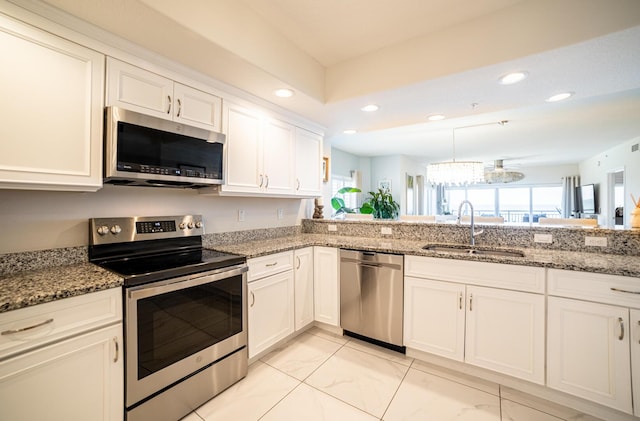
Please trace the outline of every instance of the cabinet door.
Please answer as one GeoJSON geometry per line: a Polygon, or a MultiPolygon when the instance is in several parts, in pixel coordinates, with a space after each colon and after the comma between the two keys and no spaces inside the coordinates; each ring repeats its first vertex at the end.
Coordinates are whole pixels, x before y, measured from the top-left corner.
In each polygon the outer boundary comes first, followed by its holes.
{"type": "Polygon", "coordinates": [[[121,421],[123,417],[123,369],[122,324],[117,324],[11,358],[0,363],[0,397],[2,418],[14,421],[49,420],[53,421],[86,420],[121,421]]]}
{"type": "Polygon", "coordinates": [[[5,59],[0,67],[0,80],[2,84],[2,93],[0,97],[0,113],[2,120],[0,127],[0,187],[6,188],[52,190],[74,190],[95,191],[102,187],[102,147],[104,56],[94,51],[0,15],[0,50],[5,59]]]}
{"type": "Polygon", "coordinates": [[[490,288],[467,286],[467,300],[465,361],[471,364],[506,374],[540,384],[544,384],[545,306],[545,299],[543,295],[490,288]]]}
{"type": "Polygon", "coordinates": [[[323,141],[322,136],[300,128],[296,128],[295,159],[295,171],[296,179],[295,194],[305,196],[317,196],[321,195],[322,181],[322,145],[323,141]]]}
{"type": "Polygon", "coordinates": [[[324,323],[335,326],[340,326],[339,307],[339,254],[337,248],[325,247],[314,247],[314,310],[315,320],[324,323]]]}
{"type": "Polygon", "coordinates": [[[109,57],[107,61],[107,95],[106,106],[118,106],[149,115],[165,119],[172,120],[174,107],[173,88],[173,81],[151,72],[109,57]]]}
{"type": "Polygon", "coordinates": [[[247,109],[225,101],[223,108],[223,131],[227,136],[225,147],[226,162],[224,191],[239,192],[259,192],[265,182],[262,172],[261,127],[261,120],[259,116],[247,109]]]}
{"type": "Polygon", "coordinates": [[[249,358],[253,357],[294,332],[294,280],[293,271],[287,271],[248,284],[249,297],[248,326],[248,340],[249,358]]]}
{"type": "Polygon", "coordinates": [[[175,103],[174,110],[174,121],[201,128],[218,132],[222,130],[221,126],[222,110],[221,112],[222,102],[221,98],[211,94],[178,83],[174,83],[174,90],[175,103]]]}
{"type": "Polygon", "coordinates": [[[405,277],[404,292],[405,313],[404,318],[404,345],[408,347],[461,361],[464,359],[465,307],[465,285],[410,277],[405,277]]]}
{"type": "Polygon", "coordinates": [[[640,416],[640,310],[631,309],[630,314],[630,337],[631,345],[630,349],[631,353],[632,377],[632,384],[634,408],[634,414],[636,417],[640,416]]]}
{"type": "Polygon", "coordinates": [[[548,362],[547,385],[552,388],[584,398],[628,413],[632,413],[631,392],[631,376],[629,338],[629,312],[628,308],[556,297],[548,297],[548,348],[547,352],[548,362]]]}
{"type": "Polygon", "coordinates": [[[291,195],[294,190],[294,134],[295,128],[291,125],[278,120],[267,119],[264,123],[264,127],[262,144],[263,154],[263,175],[265,179],[264,187],[267,193],[291,195]]]}
{"type": "Polygon", "coordinates": [[[314,275],[313,246],[301,249],[295,250],[294,256],[295,272],[295,330],[299,330],[314,321],[314,275]]]}

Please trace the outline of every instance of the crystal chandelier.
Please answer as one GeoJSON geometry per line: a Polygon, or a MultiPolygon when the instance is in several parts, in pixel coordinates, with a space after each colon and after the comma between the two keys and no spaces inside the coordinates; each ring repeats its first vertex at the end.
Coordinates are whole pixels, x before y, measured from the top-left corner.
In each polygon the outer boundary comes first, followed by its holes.
{"type": "Polygon", "coordinates": [[[455,161],[455,127],[453,130],[453,157],[452,161],[432,163],[427,166],[427,181],[432,184],[443,185],[466,185],[484,182],[484,167],[482,162],[476,161],[455,161]]]}

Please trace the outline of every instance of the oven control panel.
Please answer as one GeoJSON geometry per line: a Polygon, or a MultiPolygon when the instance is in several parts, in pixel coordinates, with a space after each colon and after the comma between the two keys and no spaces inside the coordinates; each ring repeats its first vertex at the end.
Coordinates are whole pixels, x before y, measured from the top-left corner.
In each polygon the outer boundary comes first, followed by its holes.
{"type": "Polygon", "coordinates": [[[181,216],[147,217],[94,218],[89,220],[90,230],[90,244],[94,245],[157,239],[204,235],[204,227],[201,215],[183,215],[181,216]]]}

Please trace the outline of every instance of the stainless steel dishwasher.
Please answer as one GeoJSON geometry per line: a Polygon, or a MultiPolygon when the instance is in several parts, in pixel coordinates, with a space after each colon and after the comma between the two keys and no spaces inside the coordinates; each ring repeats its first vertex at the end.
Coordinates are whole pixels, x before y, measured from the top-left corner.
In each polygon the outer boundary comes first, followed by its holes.
{"type": "Polygon", "coordinates": [[[340,314],[341,326],[347,335],[368,339],[398,351],[404,352],[403,341],[403,256],[365,251],[340,250],[340,314]]]}

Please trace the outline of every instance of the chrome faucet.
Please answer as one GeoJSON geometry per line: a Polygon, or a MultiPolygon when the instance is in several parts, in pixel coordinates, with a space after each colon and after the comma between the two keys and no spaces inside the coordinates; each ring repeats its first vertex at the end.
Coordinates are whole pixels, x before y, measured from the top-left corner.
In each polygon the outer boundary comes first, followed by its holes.
{"type": "Polygon", "coordinates": [[[460,225],[461,223],[461,216],[462,209],[465,204],[468,204],[470,209],[470,245],[473,246],[475,245],[475,236],[482,234],[484,230],[475,231],[474,216],[474,209],[472,203],[467,200],[463,200],[459,206],[458,211],[458,215],[457,224],[460,225]]]}

